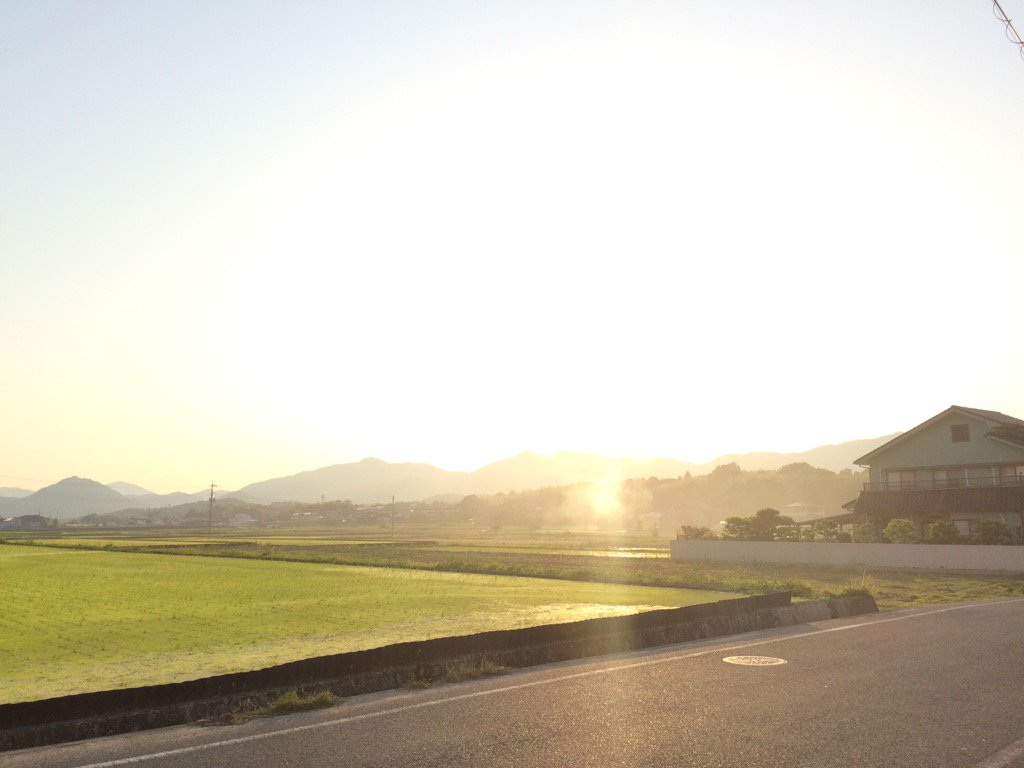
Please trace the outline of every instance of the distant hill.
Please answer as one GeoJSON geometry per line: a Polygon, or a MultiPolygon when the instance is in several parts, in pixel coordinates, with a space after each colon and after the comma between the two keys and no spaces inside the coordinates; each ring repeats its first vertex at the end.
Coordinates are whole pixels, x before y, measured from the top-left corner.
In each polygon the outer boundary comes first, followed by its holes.
{"type": "Polygon", "coordinates": [[[33,492],[27,489],[12,487],[0,487],[0,497],[5,498],[21,498],[29,495],[33,492]]]}
{"type": "MultiPolygon", "coordinates": [[[[552,456],[528,452],[481,467],[473,472],[450,471],[422,463],[390,463],[374,458],[312,470],[250,484],[232,493],[217,493],[217,499],[233,498],[258,503],[281,501],[317,502],[322,496],[330,500],[348,499],[356,503],[380,503],[389,501],[392,495],[403,501],[460,497],[472,494],[484,495],[590,482],[604,479],[669,478],[708,474],[719,466],[735,463],[747,471],[775,469],[798,462],[834,471],[852,467],[852,461],[895,436],[887,436],[820,447],[797,453],[755,453],[723,456],[702,465],[663,458],[643,459],[623,459],[563,451],[552,456]]],[[[154,494],[139,486],[119,481],[108,486],[87,479],[71,477],[35,492],[25,492],[20,498],[0,495],[0,512],[5,516],[36,514],[63,519],[131,509],[151,509],[192,503],[207,499],[209,492],[154,494]]]]}
{"type": "Polygon", "coordinates": [[[145,496],[156,495],[153,492],[134,484],[120,481],[108,483],[107,487],[125,496],[145,496]]]}
{"type": "MultiPolygon", "coordinates": [[[[209,497],[209,489],[193,493],[175,492],[164,494],[156,494],[150,493],[146,495],[126,497],[130,507],[136,509],[149,509],[174,506],[201,501],[209,497]]],[[[216,498],[224,498],[230,494],[218,494],[216,498]]]]}
{"type": "Polygon", "coordinates": [[[417,500],[446,495],[490,494],[613,479],[648,477],[673,478],[689,474],[704,475],[722,465],[735,463],[745,470],[775,469],[794,463],[802,463],[836,472],[853,466],[853,459],[888,441],[893,435],[860,440],[793,453],[757,453],[724,456],[702,465],[663,458],[645,459],[616,459],[593,454],[561,452],[552,456],[527,452],[485,466],[472,472],[452,472],[426,464],[393,464],[373,458],[354,463],[335,465],[251,484],[238,490],[233,496],[253,502],[291,501],[314,502],[323,496],[329,499],[349,499],[357,503],[379,503],[389,501],[392,494],[402,500],[417,500]]]}
{"type": "Polygon", "coordinates": [[[120,493],[100,483],[84,478],[70,477],[39,490],[4,507],[5,514],[23,515],[35,514],[62,519],[67,519],[90,513],[112,512],[131,506],[130,501],[120,493]]]}
{"type": "MultiPolygon", "coordinates": [[[[165,494],[154,494],[139,486],[122,482],[105,485],[86,478],[70,477],[20,498],[0,497],[0,514],[7,517],[35,514],[66,520],[86,515],[131,510],[162,508],[202,501],[208,498],[209,490],[190,493],[177,492],[165,494]],[[129,494],[118,492],[119,487],[142,491],[144,495],[129,494]]],[[[219,499],[229,498],[232,494],[225,493],[216,495],[219,499]]]]}
{"type": "Polygon", "coordinates": [[[235,497],[254,502],[291,501],[311,502],[319,501],[321,496],[331,499],[349,499],[358,503],[378,503],[389,501],[392,495],[403,500],[417,500],[448,493],[461,493],[453,488],[460,487],[467,473],[447,471],[427,464],[405,463],[392,464],[375,458],[368,458],[359,462],[329,466],[288,476],[250,484],[233,493],[235,497]]]}
{"type": "Polygon", "coordinates": [[[759,453],[733,454],[720,457],[709,463],[702,472],[730,463],[737,463],[742,469],[750,471],[777,469],[793,463],[806,463],[812,466],[838,472],[846,468],[855,468],[852,461],[899,435],[899,432],[881,437],[852,441],[839,444],[822,446],[804,452],[788,453],[759,453]]]}

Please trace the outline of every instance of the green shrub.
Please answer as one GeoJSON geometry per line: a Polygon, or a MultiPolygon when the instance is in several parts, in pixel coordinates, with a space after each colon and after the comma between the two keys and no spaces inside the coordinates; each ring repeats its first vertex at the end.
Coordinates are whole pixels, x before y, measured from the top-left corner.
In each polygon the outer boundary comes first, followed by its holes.
{"type": "Polygon", "coordinates": [[[917,528],[911,520],[899,518],[894,518],[888,524],[884,530],[884,536],[889,540],[895,543],[915,543],[918,539],[918,535],[917,528]]]}
{"type": "Polygon", "coordinates": [[[931,523],[928,527],[928,532],[927,539],[929,543],[942,544],[954,544],[963,542],[964,538],[960,533],[957,527],[952,522],[946,521],[938,521],[931,523]]]}
{"type": "Polygon", "coordinates": [[[998,520],[982,520],[975,523],[973,532],[975,541],[980,544],[993,545],[998,545],[1011,544],[1015,543],[1015,538],[1013,533],[1009,527],[1002,521],[998,520]]]}
{"type": "Polygon", "coordinates": [[[778,528],[796,525],[791,517],[781,515],[779,511],[771,508],[765,508],[760,510],[753,516],[745,518],[736,516],[727,518],[723,527],[722,538],[728,540],[753,541],[771,541],[779,539],[778,528]]]}
{"type": "Polygon", "coordinates": [[[713,540],[718,538],[716,533],[707,527],[700,527],[684,525],[680,528],[677,538],[687,540],[713,540]]]}
{"type": "Polygon", "coordinates": [[[877,535],[875,527],[869,523],[861,523],[853,526],[852,533],[852,538],[855,543],[873,543],[877,542],[877,535]]]}

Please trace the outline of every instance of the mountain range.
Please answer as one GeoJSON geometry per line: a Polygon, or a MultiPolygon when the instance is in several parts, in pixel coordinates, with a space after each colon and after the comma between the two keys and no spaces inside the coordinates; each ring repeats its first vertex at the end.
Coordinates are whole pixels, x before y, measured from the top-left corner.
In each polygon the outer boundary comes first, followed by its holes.
{"type": "MultiPolygon", "coordinates": [[[[854,468],[851,461],[896,436],[894,435],[823,446],[802,452],[730,454],[700,465],[671,459],[616,459],[593,454],[562,452],[551,456],[528,452],[487,465],[472,472],[450,471],[423,463],[391,463],[372,458],[352,463],[334,465],[249,484],[234,492],[217,494],[219,498],[232,497],[259,503],[282,501],[316,502],[322,499],[348,499],[357,503],[381,503],[394,497],[406,501],[517,491],[605,480],[655,476],[665,478],[705,474],[722,465],[736,462],[744,470],[775,469],[793,463],[802,462],[833,471],[854,468]]],[[[32,493],[0,495],[0,514],[6,516],[32,514],[68,519],[88,514],[172,506],[207,499],[210,492],[154,494],[139,486],[123,482],[106,485],[84,478],[70,477],[32,493]]],[[[3,489],[20,493],[24,489],[3,489]]]]}
{"type": "Polygon", "coordinates": [[[0,498],[21,498],[32,494],[32,490],[14,487],[0,487],[0,498]]]}

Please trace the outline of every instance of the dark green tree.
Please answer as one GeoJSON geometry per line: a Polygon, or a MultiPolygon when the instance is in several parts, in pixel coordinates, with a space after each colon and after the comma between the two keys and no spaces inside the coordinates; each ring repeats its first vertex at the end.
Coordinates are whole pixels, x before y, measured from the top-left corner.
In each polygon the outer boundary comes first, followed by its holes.
{"type": "Polygon", "coordinates": [[[890,520],[883,532],[884,536],[890,541],[894,543],[915,543],[918,539],[918,535],[917,528],[911,520],[899,518],[895,518],[890,520]]]}
{"type": "Polygon", "coordinates": [[[689,540],[713,540],[718,538],[714,531],[707,527],[701,527],[685,525],[680,527],[678,538],[689,540]]]}
{"type": "Polygon", "coordinates": [[[938,521],[931,523],[928,527],[928,534],[927,539],[929,543],[944,544],[950,544],[961,543],[964,539],[957,528],[952,522],[946,521],[938,521]]]}
{"type": "Polygon", "coordinates": [[[752,519],[751,528],[755,541],[776,541],[777,528],[795,525],[794,521],[791,517],[782,515],[778,510],[770,508],[764,508],[757,511],[752,519]]]}
{"type": "Polygon", "coordinates": [[[975,541],[980,544],[993,545],[998,545],[1011,544],[1015,543],[1013,531],[1001,520],[981,520],[975,522],[973,532],[975,541]]]}
{"type": "Polygon", "coordinates": [[[733,540],[764,541],[773,541],[781,537],[781,533],[789,534],[788,528],[796,524],[789,516],[784,516],[777,510],[769,508],[763,508],[750,518],[730,517],[726,519],[723,530],[723,538],[733,540]]]}
{"type": "Polygon", "coordinates": [[[746,541],[753,540],[753,534],[751,522],[751,518],[746,518],[735,516],[727,518],[724,522],[722,533],[722,538],[726,540],[731,540],[746,541]]]}
{"type": "Polygon", "coordinates": [[[852,536],[853,542],[858,543],[873,543],[877,541],[877,536],[875,528],[871,523],[861,523],[853,525],[852,536]]]}

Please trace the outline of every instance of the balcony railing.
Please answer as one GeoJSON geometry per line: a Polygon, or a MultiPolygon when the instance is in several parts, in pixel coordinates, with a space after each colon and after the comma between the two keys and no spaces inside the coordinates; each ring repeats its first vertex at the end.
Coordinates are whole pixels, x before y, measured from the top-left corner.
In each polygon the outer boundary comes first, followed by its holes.
{"type": "Polygon", "coordinates": [[[1020,487],[1024,487],[1024,475],[1017,475],[1012,477],[949,478],[944,480],[895,480],[872,483],[864,483],[864,491],[936,490],[963,488],[1020,487]]]}

